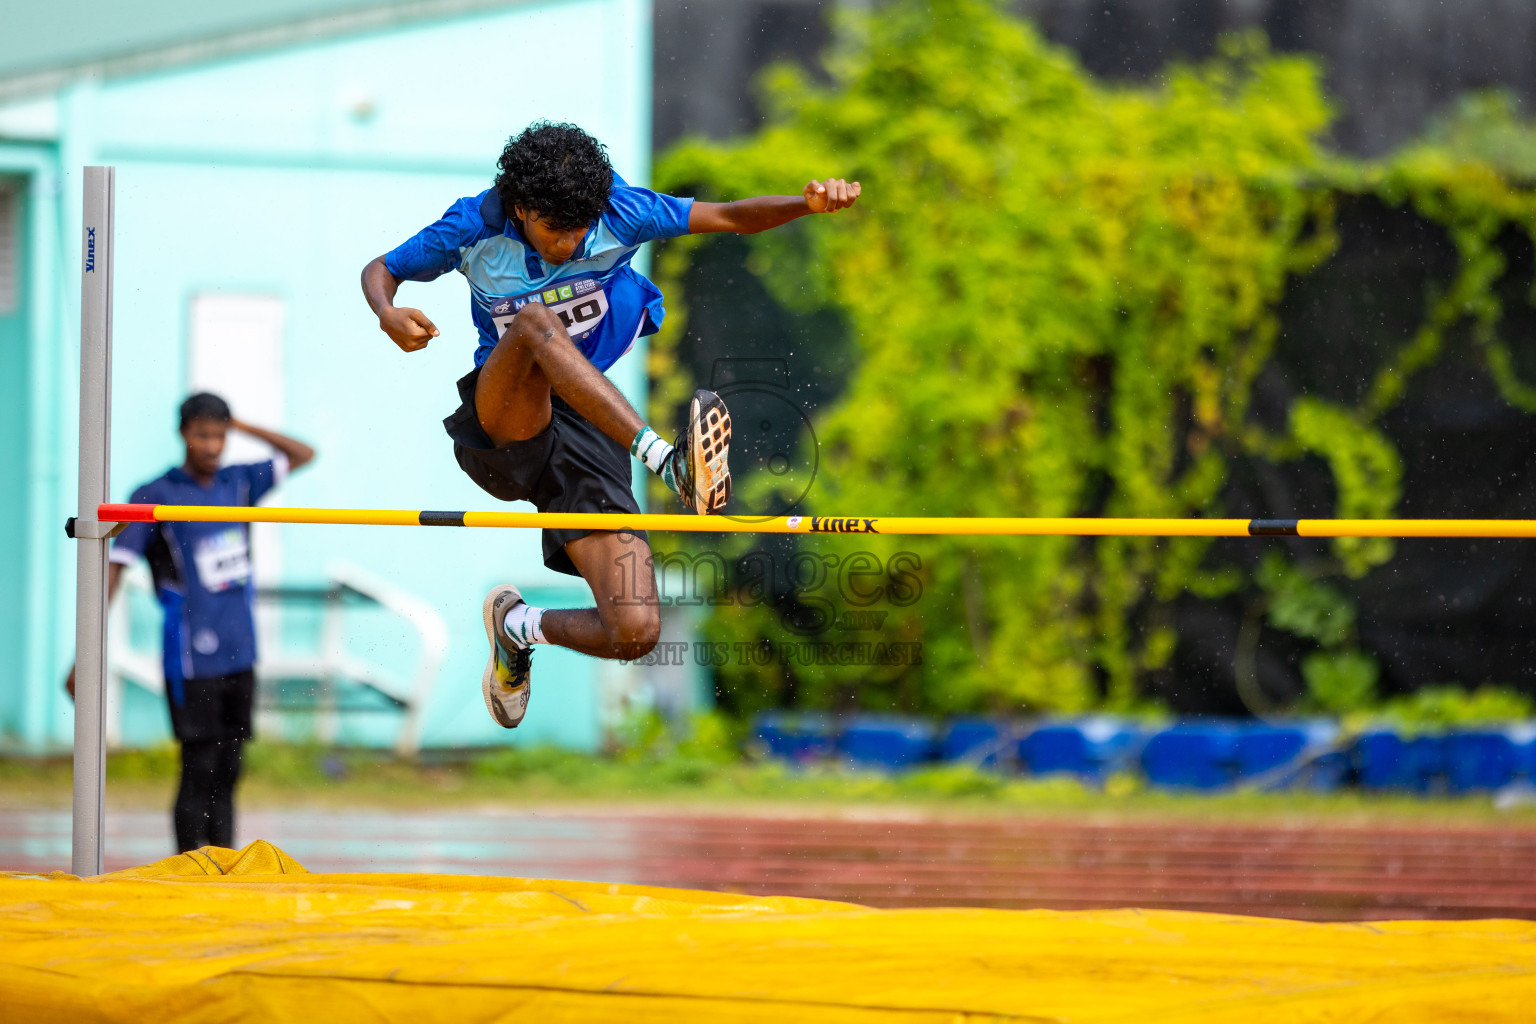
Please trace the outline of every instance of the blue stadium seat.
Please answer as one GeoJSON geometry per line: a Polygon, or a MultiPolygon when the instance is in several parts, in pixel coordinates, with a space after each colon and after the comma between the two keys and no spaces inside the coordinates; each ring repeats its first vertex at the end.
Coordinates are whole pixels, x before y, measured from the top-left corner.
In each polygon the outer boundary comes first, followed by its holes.
{"type": "Polygon", "coordinates": [[[1375,731],[1364,734],[1357,740],[1354,750],[1354,758],[1362,787],[1376,789],[1403,789],[1419,792],[1427,791],[1434,786],[1443,769],[1443,751],[1441,737],[1423,736],[1409,739],[1387,731],[1375,731]]]}
{"type": "Polygon", "coordinates": [[[1014,747],[1013,736],[1016,729],[1008,722],[982,718],[963,718],[951,722],[945,731],[939,749],[939,757],[945,761],[965,761],[988,767],[995,766],[1001,761],[1011,760],[1013,751],[1005,748],[1014,747]]]}
{"type": "Polygon", "coordinates": [[[1089,754],[1089,743],[1075,724],[1054,724],[1035,729],[1019,742],[1019,757],[1032,773],[1041,775],[1064,772],[1085,776],[1095,774],[1097,767],[1089,754]]]}
{"type": "Polygon", "coordinates": [[[1459,792],[1499,789],[1512,783],[1520,767],[1519,751],[1508,735],[1498,732],[1455,732],[1443,738],[1443,762],[1448,790],[1459,792]]]}
{"type": "Polygon", "coordinates": [[[935,752],[934,726],[924,720],[882,715],[866,715],[853,718],[842,731],[837,743],[838,751],[856,765],[893,769],[904,768],[930,759],[935,752]]]}
{"type": "Polygon", "coordinates": [[[1338,724],[1330,720],[1302,720],[1283,723],[1248,723],[1238,727],[1234,755],[1234,773],[1237,781],[1258,781],[1267,788],[1301,788],[1317,791],[1327,791],[1338,788],[1348,776],[1350,765],[1348,754],[1332,748],[1338,737],[1338,724]]]}
{"type": "Polygon", "coordinates": [[[1148,781],[1156,785],[1180,788],[1213,789],[1224,787],[1234,780],[1236,774],[1239,728],[1227,723],[1178,724],[1149,738],[1140,761],[1148,781]]]}
{"type": "Polygon", "coordinates": [[[1128,767],[1141,746],[1144,734],[1132,724],[1107,716],[1094,716],[1077,721],[1049,723],[1036,728],[1020,740],[1018,747],[1019,758],[1033,774],[1071,773],[1088,779],[1097,779],[1128,767]]]}
{"type": "Polygon", "coordinates": [[[1532,730],[1527,727],[1512,731],[1512,739],[1516,744],[1517,769],[1531,784],[1536,784],[1536,735],[1532,735],[1532,730]]]}
{"type": "Polygon", "coordinates": [[[753,735],[771,756],[797,763],[827,758],[833,753],[836,730],[830,718],[822,715],[775,712],[759,715],[755,722],[753,735]]]}
{"type": "Polygon", "coordinates": [[[1253,776],[1276,769],[1295,760],[1308,747],[1308,734],[1300,728],[1292,726],[1275,726],[1262,723],[1255,723],[1238,728],[1234,741],[1234,769],[1237,777],[1253,776]]]}

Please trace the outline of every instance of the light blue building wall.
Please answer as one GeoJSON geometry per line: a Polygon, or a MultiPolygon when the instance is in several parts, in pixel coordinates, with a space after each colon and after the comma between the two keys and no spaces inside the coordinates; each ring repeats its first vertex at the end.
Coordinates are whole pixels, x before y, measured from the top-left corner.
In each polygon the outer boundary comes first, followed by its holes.
{"type": "MultiPolygon", "coordinates": [[[[486,508],[496,504],[458,471],[440,421],[456,406],[455,380],[469,369],[476,340],[460,275],[403,287],[399,301],[423,308],[444,332],[426,351],[404,355],[378,330],[357,286],[360,267],[433,219],[455,199],[487,188],[505,137],[538,117],[575,121],[608,143],[616,168],[633,182],[648,178],[650,17],[648,0],[569,0],[520,4],[290,44],[138,75],[75,82],[0,107],[0,184],[12,188],[20,247],[20,301],[0,315],[0,473],[10,525],[0,543],[0,743],[36,749],[68,744],[72,710],[60,687],[73,647],[73,549],[61,530],[75,493],[80,168],[91,163],[118,167],[112,492],[119,499],[181,458],[173,411],[189,389],[193,299],[224,294],[263,296],[281,308],[282,429],[315,445],[320,459],[274,495],[275,503],[310,506],[486,508]]],[[[582,581],[543,569],[537,535],[520,532],[293,526],[275,528],[274,555],[283,584],[323,582],[339,559],[389,581],[437,608],[449,627],[451,643],[422,727],[422,744],[457,746],[511,741],[486,715],[477,688],[485,653],[478,603],[491,584],[515,580],[538,603],[591,604],[582,581]]],[[[514,739],[592,749],[601,742],[600,693],[626,684],[602,673],[641,673],[548,647],[537,652],[533,711],[514,739]]],[[[124,743],[152,742],[168,734],[156,697],[129,686],[120,726],[124,743]]],[[[416,657],[408,631],[381,619],[366,627],[361,658],[404,663],[416,657]]],[[[610,374],[637,405],[643,401],[645,352],[637,347],[610,374]]],[[[342,717],[340,740],[387,742],[390,721],[342,717]]]]}

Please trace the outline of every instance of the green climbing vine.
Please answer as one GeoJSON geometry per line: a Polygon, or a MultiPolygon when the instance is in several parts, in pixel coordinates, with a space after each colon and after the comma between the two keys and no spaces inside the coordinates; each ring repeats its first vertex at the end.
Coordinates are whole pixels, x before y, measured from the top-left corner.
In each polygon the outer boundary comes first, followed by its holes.
{"type": "MultiPolygon", "coordinates": [[[[957,516],[1209,516],[1261,514],[1263,510],[1223,508],[1222,495],[1236,459],[1322,459],[1333,482],[1339,517],[1392,516],[1402,492],[1402,462],[1379,422],[1465,325],[1510,404],[1536,412],[1536,386],[1523,381],[1499,328],[1500,232],[1510,227],[1536,235],[1536,197],[1483,155],[1430,141],[1380,165],[1355,165],[1321,146],[1332,112],[1311,59],[1272,54],[1255,34],[1228,39],[1210,62],[1170,68],[1155,87],[1106,87],[992,0],[894,0],[873,16],[848,16],[823,84],[792,68],[776,68],[762,83],[771,115],[758,133],[729,143],[683,142],[658,163],[658,185],[716,199],[778,191],[832,171],[863,181],[866,198],[856,210],[752,237],[750,268],[789,309],[838,308],[859,358],[839,403],[816,422],[821,469],[805,511],[957,516]],[[1458,269],[1353,407],[1304,397],[1282,427],[1265,429],[1251,412],[1254,383],[1273,355],[1286,283],[1321,266],[1336,249],[1335,208],[1345,194],[1371,194],[1444,226],[1458,253],[1458,269]]],[[[885,568],[904,553],[920,599],[883,605],[879,626],[860,625],[863,641],[922,644],[915,663],[843,664],[731,661],[717,670],[745,707],[791,701],[805,707],[867,706],[939,711],[1131,709],[1144,701],[1142,681],[1174,655],[1173,601],[1273,591],[1291,577],[1291,605],[1310,587],[1333,602],[1328,577],[1359,578],[1393,558],[1390,540],[1338,540],[1331,564],[1303,573],[1267,562],[1259,574],[1220,562],[1205,539],[1005,539],[818,537],[816,550],[837,563],[864,552],[885,568]]],[[[1331,634],[1280,613],[1271,593],[1270,624],[1317,644],[1306,677],[1334,705],[1375,681],[1374,662],[1349,629],[1331,634]]],[[[670,406],[690,387],[676,354],[687,321],[680,281],[703,241],[688,238],[663,251],[657,264],[675,309],[651,351],[654,401],[670,406]]],[[[711,639],[773,643],[788,636],[782,608],[734,599],[715,606],[704,628],[711,639]]],[[[1479,108],[1482,138],[1509,125],[1479,108]]]]}

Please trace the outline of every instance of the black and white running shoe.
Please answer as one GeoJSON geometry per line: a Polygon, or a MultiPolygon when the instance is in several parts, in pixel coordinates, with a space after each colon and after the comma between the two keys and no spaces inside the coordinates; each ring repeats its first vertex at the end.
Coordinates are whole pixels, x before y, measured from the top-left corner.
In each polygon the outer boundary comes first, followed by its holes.
{"type": "Polygon", "coordinates": [[[731,481],[728,460],[731,426],[730,415],[723,401],[713,392],[701,389],[696,391],[690,402],[687,424],[677,439],[670,457],[673,461],[673,476],[682,502],[700,515],[713,514],[723,509],[731,495],[731,481]]]}
{"type": "Polygon", "coordinates": [[[501,585],[492,589],[483,602],[484,623],[490,646],[490,655],[482,679],[482,691],[488,711],[497,723],[506,728],[516,728],[525,716],[531,692],[531,648],[515,644],[507,633],[505,623],[507,612],[522,601],[520,591],[512,585],[501,585]]]}

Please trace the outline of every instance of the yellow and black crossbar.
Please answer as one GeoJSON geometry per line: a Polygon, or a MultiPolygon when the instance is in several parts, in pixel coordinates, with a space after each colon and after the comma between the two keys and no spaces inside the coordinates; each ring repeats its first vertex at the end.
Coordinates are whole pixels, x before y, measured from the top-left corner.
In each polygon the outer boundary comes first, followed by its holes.
{"type": "Polygon", "coordinates": [[[491,527],[673,532],[1013,536],[1303,537],[1478,538],[1536,538],[1536,520],[1392,519],[1331,519],[956,517],[869,517],[797,515],[772,517],[710,516],[675,514],[559,513],[246,507],[125,504],[102,504],[97,509],[99,521],[119,523],[180,521],[352,525],[491,527]]]}

